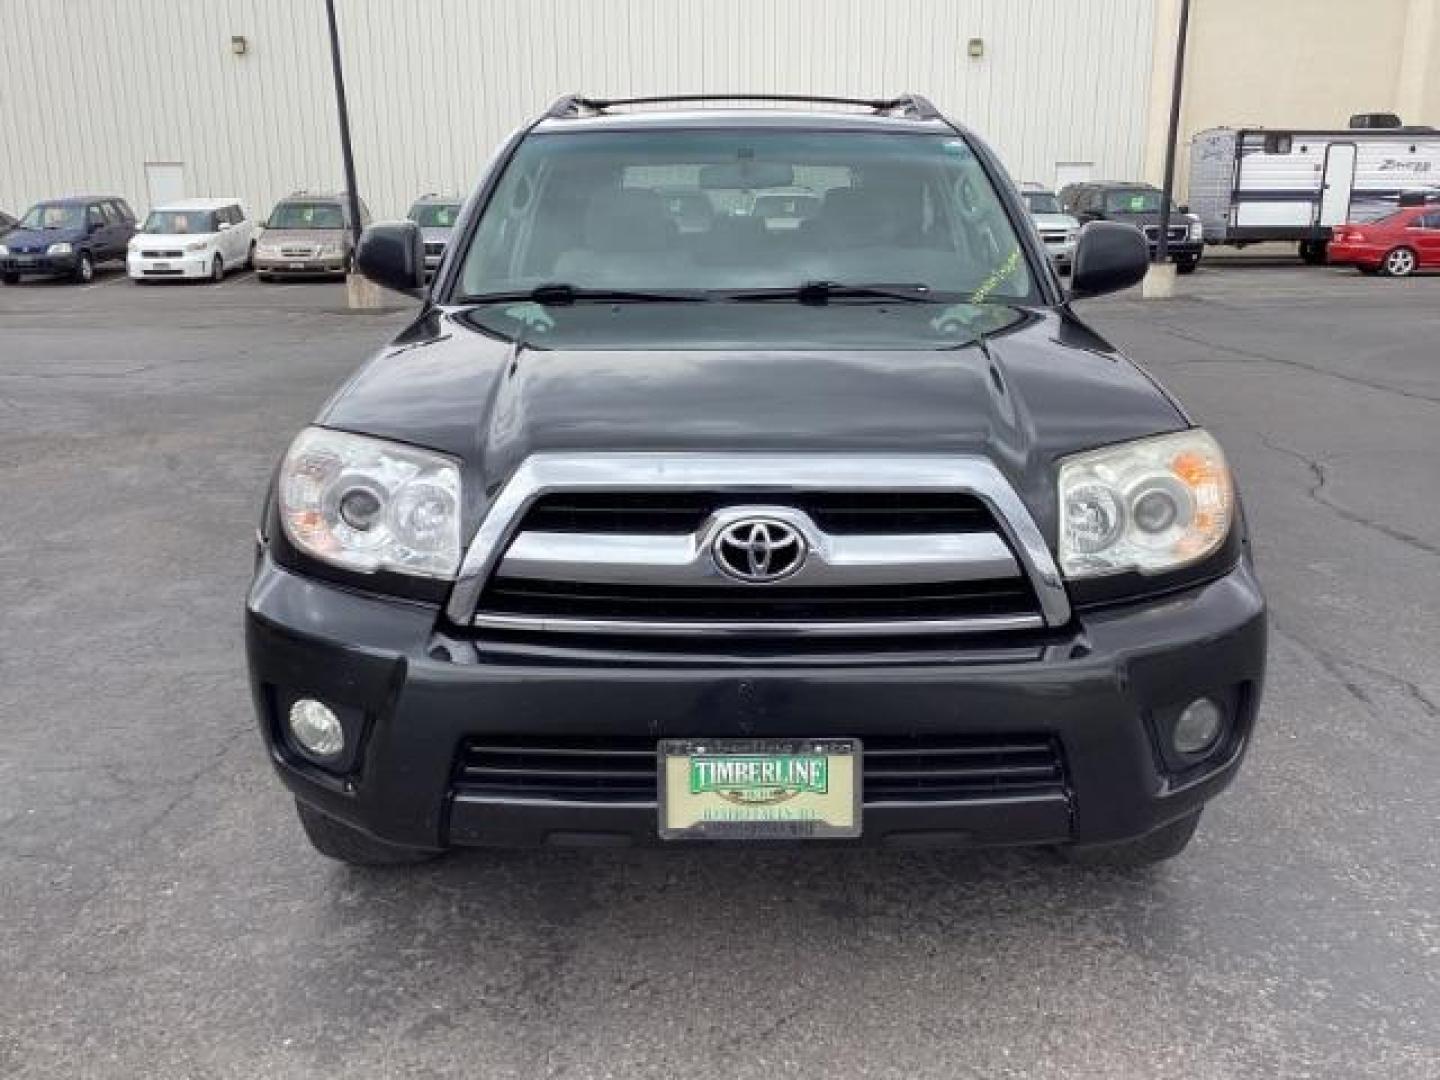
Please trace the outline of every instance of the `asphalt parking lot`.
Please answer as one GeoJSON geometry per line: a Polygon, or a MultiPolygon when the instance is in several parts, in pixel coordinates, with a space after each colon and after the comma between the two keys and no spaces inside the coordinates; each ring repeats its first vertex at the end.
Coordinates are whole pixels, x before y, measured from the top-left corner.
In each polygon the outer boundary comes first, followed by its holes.
{"type": "Polygon", "coordinates": [[[1257,740],[1237,786],[1208,810],[1196,843],[1178,860],[1148,875],[1082,871],[1043,854],[799,852],[476,853],[397,873],[356,872],[313,855],[261,753],[244,682],[240,615],[260,494],[285,443],[365,354],[404,322],[405,310],[350,313],[336,284],[260,285],[248,274],[219,285],[134,287],[113,269],[88,288],[40,283],[0,290],[0,591],[0,1076],[9,1077],[1009,1077],[1383,1077],[1440,1077],[1440,512],[1440,278],[1383,281],[1333,268],[1206,263],[1173,300],[1143,304],[1131,294],[1082,305],[1099,329],[1148,365],[1227,446],[1244,493],[1273,614],[1271,675],[1257,740]]]}

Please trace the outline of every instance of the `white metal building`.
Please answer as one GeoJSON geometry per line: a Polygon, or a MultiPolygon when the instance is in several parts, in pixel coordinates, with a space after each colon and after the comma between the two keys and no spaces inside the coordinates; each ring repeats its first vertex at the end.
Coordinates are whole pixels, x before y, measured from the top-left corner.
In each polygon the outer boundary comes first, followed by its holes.
{"type": "MultiPolygon", "coordinates": [[[[566,90],[605,96],[674,92],[772,91],[876,96],[914,89],[992,141],[1018,180],[1133,177],[1143,169],[1155,23],[1153,0],[337,0],[360,191],[377,216],[398,216],[423,191],[467,192],[500,138],[566,90]]],[[[338,190],[343,184],[323,0],[4,0],[0,53],[0,206],[14,213],[40,198],[85,191],[126,196],[138,210],[175,196],[238,195],[262,216],[277,197],[299,188],[338,190]]]]}

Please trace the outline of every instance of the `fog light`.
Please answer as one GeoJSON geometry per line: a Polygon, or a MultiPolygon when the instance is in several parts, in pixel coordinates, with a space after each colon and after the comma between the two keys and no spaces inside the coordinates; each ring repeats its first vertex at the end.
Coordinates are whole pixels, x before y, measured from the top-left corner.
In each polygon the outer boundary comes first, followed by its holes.
{"type": "Polygon", "coordinates": [[[320,758],[333,758],[344,749],[344,733],[338,717],[329,707],[313,699],[301,698],[290,707],[288,721],[290,730],[297,743],[308,753],[320,758]]]}
{"type": "Polygon", "coordinates": [[[1175,722],[1172,733],[1172,743],[1178,752],[1187,755],[1199,754],[1212,748],[1220,736],[1224,722],[1224,713],[1216,703],[1207,698],[1200,698],[1188,705],[1175,722]]]}

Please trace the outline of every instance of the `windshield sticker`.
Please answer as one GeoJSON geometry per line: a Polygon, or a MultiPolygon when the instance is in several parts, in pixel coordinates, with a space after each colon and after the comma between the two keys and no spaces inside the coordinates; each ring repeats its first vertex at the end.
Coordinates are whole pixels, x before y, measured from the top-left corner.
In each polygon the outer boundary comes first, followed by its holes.
{"type": "Polygon", "coordinates": [[[504,310],[505,316],[523,324],[529,329],[543,333],[552,329],[555,325],[555,320],[542,305],[532,302],[515,305],[504,310]]]}
{"type": "Polygon", "coordinates": [[[1018,248],[1014,248],[1002,264],[993,271],[974,292],[971,297],[971,302],[977,304],[984,303],[990,294],[1015,271],[1020,261],[1020,252],[1018,248]]]}
{"type": "Polygon", "coordinates": [[[1129,207],[1132,212],[1144,212],[1146,208],[1147,197],[1143,194],[1131,196],[1129,200],[1129,207]]]}

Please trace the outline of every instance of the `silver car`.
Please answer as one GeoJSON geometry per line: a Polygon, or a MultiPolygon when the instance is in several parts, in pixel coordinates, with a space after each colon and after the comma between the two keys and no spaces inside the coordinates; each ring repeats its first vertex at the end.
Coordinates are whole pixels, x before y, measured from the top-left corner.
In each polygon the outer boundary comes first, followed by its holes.
{"type": "Polygon", "coordinates": [[[1071,268],[1080,225],[1078,220],[1063,210],[1055,193],[1037,184],[1025,184],[1021,192],[1033,221],[1053,262],[1061,273],[1068,273],[1071,268]]]}
{"type": "Polygon", "coordinates": [[[440,264],[461,209],[461,201],[458,197],[427,194],[419,198],[411,208],[407,217],[420,226],[424,245],[425,267],[427,278],[433,276],[440,264]]]}

